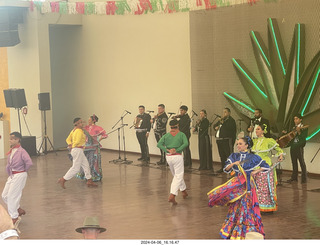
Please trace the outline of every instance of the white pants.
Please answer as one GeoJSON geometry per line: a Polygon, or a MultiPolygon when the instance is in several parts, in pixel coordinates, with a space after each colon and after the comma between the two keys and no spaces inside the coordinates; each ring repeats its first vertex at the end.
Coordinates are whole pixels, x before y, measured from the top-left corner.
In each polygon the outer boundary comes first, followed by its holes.
{"type": "Polygon", "coordinates": [[[8,208],[8,212],[12,219],[16,219],[19,215],[17,210],[20,208],[20,202],[22,194],[22,191],[25,186],[27,178],[27,172],[23,172],[21,173],[14,174],[10,176],[9,176],[6,183],[2,193],[2,198],[3,200],[6,204],[8,208]]]}
{"type": "Polygon", "coordinates": [[[71,150],[71,154],[73,159],[73,164],[71,168],[68,171],[63,178],[66,180],[70,180],[72,178],[79,172],[81,168],[84,170],[85,176],[86,179],[90,179],[92,178],[88,161],[84,153],[82,148],[74,148],[71,150]]]}
{"type": "Polygon", "coordinates": [[[182,155],[167,155],[166,158],[168,164],[170,168],[172,175],[174,176],[171,184],[171,188],[170,193],[176,196],[178,195],[178,190],[183,191],[186,189],[186,185],[184,181],[184,160],[182,155]]]}

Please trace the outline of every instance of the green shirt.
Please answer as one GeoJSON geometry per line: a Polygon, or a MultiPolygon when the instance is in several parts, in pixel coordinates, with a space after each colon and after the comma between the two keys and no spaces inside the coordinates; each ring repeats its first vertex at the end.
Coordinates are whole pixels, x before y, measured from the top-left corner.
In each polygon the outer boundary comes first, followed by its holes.
{"type": "Polygon", "coordinates": [[[167,149],[176,149],[177,154],[178,153],[180,153],[189,145],[188,140],[185,134],[179,131],[175,136],[172,136],[172,134],[170,132],[165,134],[159,141],[157,145],[157,147],[164,151],[165,152],[167,152],[167,149]]]}

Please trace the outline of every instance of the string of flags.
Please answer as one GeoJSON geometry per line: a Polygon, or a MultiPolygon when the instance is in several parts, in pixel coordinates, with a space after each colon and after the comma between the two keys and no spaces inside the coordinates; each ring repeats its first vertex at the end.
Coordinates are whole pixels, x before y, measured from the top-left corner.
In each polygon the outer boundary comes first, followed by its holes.
{"type": "Polygon", "coordinates": [[[199,10],[210,10],[222,7],[227,7],[242,4],[248,4],[252,6],[256,4],[260,1],[267,2],[274,2],[278,0],[120,0],[116,1],[94,2],[79,2],[57,1],[30,1],[30,11],[34,11],[36,9],[43,14],[51,13],[70,14],[97,15],[140,15],[152,13],[164,13],[166,14],[199,10]]]}

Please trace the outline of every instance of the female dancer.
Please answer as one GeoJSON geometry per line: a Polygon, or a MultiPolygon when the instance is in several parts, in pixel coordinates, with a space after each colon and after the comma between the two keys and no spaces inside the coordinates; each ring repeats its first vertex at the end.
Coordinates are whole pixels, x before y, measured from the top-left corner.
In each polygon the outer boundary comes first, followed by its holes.
{"type": "Polygon", "coordinates": [[[207,113],[204,109],[200,111],[200,120],[198,121],[197,122],[195,127],[193,131],[198,131],[198,145],[199,151],[200,165],[199,170],[213,170],[212,151],[209,134],[208,133],[209,126],[210,124],[208,119],[207,118],[207,113]]]}
{"type": "MultiPolygon", "coordinates": [[[[257,192],[259,203],[261,213],[262,212],[267,212],[271,213],[277,210],[277,203],[276,186],[277,182],[276,169],[276,168],[272,169],[274,170],[267,173],[259,173],[254,176],[257,188],[257,192]]],[[[256,128],[256,134],[258,138],[257,139],[253,139],[253,143],[252,152],[258,155],[271,167],[272,163],[270,157],[271,151],[274,150],[277,152],[278,160],[279,162],[283,161],[283,150],[279,146],[274,139],[270,138],[265,138],[264,135],[267,131],[267,126],[264,124],[259,124],[256,128]]]]}
{"type": "Polygon", "coordinates": [[[261,171],[269,169],[269,165],[258,156],[248,151],[252,146],[253,142],[249,136],[247,136],[238,140],[237,145],[238,153],[232,153],[227,160],[224,169],[224,171],[228,173],[232,170],[235,172],[235,176],[226,183],[215,188],[208,193],[210,207],[229,205],[228,213],[224,223],[220,231],[220,235],[225,239],[245,239],[247,232],[257,232],[264,235],[263,225],[261,219],[255,184],[252,175],[256,174],[261,171]],[[258,167],[261,167],[255,171],[254,169],[258,167]]]}
{"type": "MultiPolygon", "coordinates": [[[[90,167],[93,182],[94,181],[101,181],[102,177],[101,158],[100,147],[101,149],[100,141],[108,137],[105,130],[101,127],[96,125],[96,122],[98,122],[98,118],[94,113],[93,115],[89,117],[87,126],[85,126],[84,131],[87,137],[86,145],[84,151],[85,154],[88,160],[90,167]]],[[[77,178],[84,179],[84,174],[82,170],[77,174],[77,178]]]]}

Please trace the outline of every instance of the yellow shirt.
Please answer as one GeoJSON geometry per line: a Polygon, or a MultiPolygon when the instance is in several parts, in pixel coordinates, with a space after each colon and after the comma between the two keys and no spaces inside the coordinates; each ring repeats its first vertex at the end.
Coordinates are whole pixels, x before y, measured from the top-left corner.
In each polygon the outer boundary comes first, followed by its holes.
{"type": "Polygon", "coordinates": [[[72,148],[81,147],[83,147],[85,144],[86,140],[86,136],[83,131],[83,130],[79,128],[75,128],[77,129],[72,130],[66,140],[66,141],[68,145],[72,145],[72,148]]]}

